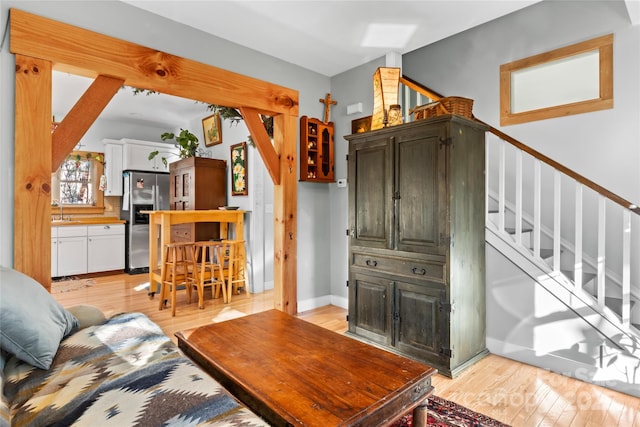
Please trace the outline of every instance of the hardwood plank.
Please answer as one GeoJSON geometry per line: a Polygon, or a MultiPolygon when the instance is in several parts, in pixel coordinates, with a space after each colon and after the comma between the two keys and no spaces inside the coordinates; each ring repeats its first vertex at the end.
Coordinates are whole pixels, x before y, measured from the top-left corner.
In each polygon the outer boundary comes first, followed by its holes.
{"type": "MultiPolygon", "coordinates": [[[[564,427],[589,423],[589,416],[599,421],[601,425],[627,427],[640,425],[640,399],[624,394],[490,354],[463,372],[455,380],[438,374],[432,377],[436,395],[453,401],[513,426],[541,426],[564,427]],[[579,416],[580,411],[586,411],[587,417],[579,416]]],[[[234,296],[230,304],[224,304],[221,299],[211,299],[210,290],[205,290],[205,310],[199,310],[195,301],[187,305],[185,292],[179,292],[176,318],[171,316],[170,310],[157,310],[157,296],[151,301],[147,294],[148,275],[115,274],[87,276],[96,282],[91,286],[68,292],[52,295],[65,307],[80,304],[92,304],[110,314],[127,311],[138,311],[146,314],[177,342],[173,334],[178,331],[274,308],[273,290],[248,296],[242,294],[234,296]]],[[[333,331],[343,333],[347,330],[346,310],[332,305],[299,313],[298,317],[333,331]]]]}

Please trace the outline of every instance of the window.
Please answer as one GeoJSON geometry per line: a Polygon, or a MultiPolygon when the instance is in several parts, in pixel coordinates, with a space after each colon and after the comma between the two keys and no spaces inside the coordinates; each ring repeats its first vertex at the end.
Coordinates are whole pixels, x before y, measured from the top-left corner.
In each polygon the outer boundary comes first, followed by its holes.
{"type": "Polygon", "coordinates": [[[100,153],[77,151],[71,153],[63,162],[60,167],[52,176],[52,206],[55,210],[61,205],[65,213],[89,213],[102,212],[104,204],[103,192],[100,188],[100,181],[103,174],[103,163],[104,155],[100,153]]]}
{"type": "Polygon", "coordinates": [[[502,65],[500,69],[500,122],[502,126],[613,108],[613,34],[594,39],[502,65]]]}

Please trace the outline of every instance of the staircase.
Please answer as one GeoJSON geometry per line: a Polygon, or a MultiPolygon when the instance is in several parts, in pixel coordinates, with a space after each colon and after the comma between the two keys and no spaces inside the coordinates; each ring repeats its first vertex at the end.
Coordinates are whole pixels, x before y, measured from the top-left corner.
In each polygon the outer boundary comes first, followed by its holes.
{"type": "MultiPolygon", "coordinates": [[[[486,142],[486,174],[487,310],[487,345],[492,352],[640,397],[640,276],[638,237],[640,228],[640,208],[537,152],[490,126],[486,142]]],[[[439,95],[403,77],[405,110],[438,99],[439,95]]],[[[404,121],[413,120],[408,113],[404,121]]]]}

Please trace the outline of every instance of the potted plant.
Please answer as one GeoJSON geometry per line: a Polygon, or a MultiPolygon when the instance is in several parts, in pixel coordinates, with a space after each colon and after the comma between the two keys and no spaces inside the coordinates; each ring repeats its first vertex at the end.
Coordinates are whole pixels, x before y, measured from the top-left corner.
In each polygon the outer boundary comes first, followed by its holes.
{"type": "MultiPolygon", "coordinates": [[[[169,140],[175,140],[174,146],[179,149],[179,158],[182,159],[196,156],[199,145],[199,139],[192,133],[187,130],[181,128],[180,132],[177,136],[172,132],[166,132],[161,135],[161,139],[164,141],[169,140]]],[[[158,149],[149,154],[148,160],[151,160],[157,156],[160,152],[158,149]]],[[[167,161],[166,157],[162,157],[162,161],[166,168],[167,165],[167,161]]]]}

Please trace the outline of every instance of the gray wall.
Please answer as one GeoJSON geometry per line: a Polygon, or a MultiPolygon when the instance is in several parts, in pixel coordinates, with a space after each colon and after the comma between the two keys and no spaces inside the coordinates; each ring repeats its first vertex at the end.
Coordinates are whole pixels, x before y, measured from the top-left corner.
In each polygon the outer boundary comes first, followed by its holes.
{"type": "MultiPolygon", "coordinates": [[[[381,58],[335,76],[331,80],[332,95],[339,103],[332,109],[335,126],[334,132],[335,146],[335,173],[336,179],[347,178],[347,165],[346,156],[348,152],[348,144],[343,136],[351,134],[351,121],[372,114],[373,106],[373,84],[372,77],[377,68],[385,65],[385,59],[381,58]],[[359,102],[363,103],[363,112],[347,116],[347,106],[359,102]]],[[[332,212],[331,221],[331,276],[332,280],[331,293],[334,305],[347,307],[348,254],[348,238],[346,234],[348,227],[348,188],[338,188],[336,184],[331,184],[331,208],[332,212]]]]}
{"type": "Polygon", "coordinates": [[[614,109],[504,127],[501,130],[590,179],[632,201],[640,202],[640,127],[637,122],[640,115],[640,26],[632,27],[623,1],[544,1],[507,16],[403,56],[403,70],[405,74],[445,95],[469,97],[475,100],[474,115],[499,129],[499,65],[610,33],[614,33],[614,109]]]}
{"type": "MultiPolygon", "coordinates": [[[[154,15],[118,1],[93,1],[89,2],[69,1],[17,1],[7,0],[0,7],[0,20],[3,34],[8,20],[9,8],[15,8],[142,45],[298,90],[301,114],[319,118],[323,113],[322,104],[317,101],[330,91],[330,79],[322,75],[209,35],[194,29],[154,15]]],[[[329,188],[325,186],[300,184],[298,194],[299,210],[298,233],[298,299],[308,305],[315,305],[317,298],[324,297],[330,293],[330,269],[325,267],[329,265],[330,240],[325,237],[329,234],[330,218],[329,188]]],[[[14,68],[15,60],[9,49],[8,37],[1,50],[0,82],[0,265],[13,266],[13,212],[14,68]]]]}

